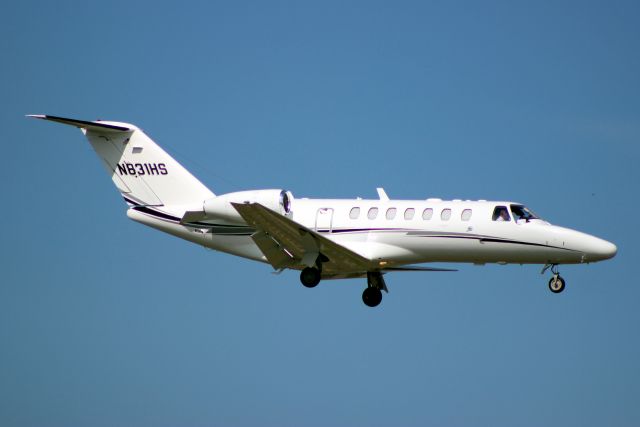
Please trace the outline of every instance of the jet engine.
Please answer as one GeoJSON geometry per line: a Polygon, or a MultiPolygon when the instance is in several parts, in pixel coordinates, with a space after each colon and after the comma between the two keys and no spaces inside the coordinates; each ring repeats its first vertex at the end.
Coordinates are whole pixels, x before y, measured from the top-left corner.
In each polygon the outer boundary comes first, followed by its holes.
{"type": "Polygon", "coordinates": [[[293,195],[289,191],[278,189],[268,190],[256,190],[236,192],[224,194],[211,199],[205,200],[203,205],[204,219],[218,219],[233,223],[244,223],[243,219],[230,203],[258,203],[270,209],[283,215],[287,215],[291,213],[293,199],[293,195]]]}

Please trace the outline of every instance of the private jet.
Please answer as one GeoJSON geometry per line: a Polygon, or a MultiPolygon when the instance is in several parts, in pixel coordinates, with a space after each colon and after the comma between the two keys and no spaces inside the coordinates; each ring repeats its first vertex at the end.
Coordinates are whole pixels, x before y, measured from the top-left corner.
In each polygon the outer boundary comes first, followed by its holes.
{"type": "Polygon", "coordinates": [[[366,278],[366,287],[362,295],[363,302],[370,307],[380,305],[383,291],[388,292],[384,274],[396,271],[456,271],[451,269],[417,265],[430,263],[517,264],[539,264],[552,275],[547,285],[553,294],[565,290],[565,281],[559,274],[558,265],[590,263],[611,259],[618,251],[614,244],[591,235],[550,224],[521,203],[509,201],[465,200],[391,200],[382,188],[377,189],[379,199],[320,199],[296,198],[285,189],[261,189],[216,195],[162,149],[135,125],[111,121],[87,121],[47,115],[28,115],[32,117],[77,127],[83,132],[127,204],[127,216],[137,222],[208,248],[268,264],[278,272],[288,269],[299,270],[301,284],[311,289],[325,279],[366,278]]]}

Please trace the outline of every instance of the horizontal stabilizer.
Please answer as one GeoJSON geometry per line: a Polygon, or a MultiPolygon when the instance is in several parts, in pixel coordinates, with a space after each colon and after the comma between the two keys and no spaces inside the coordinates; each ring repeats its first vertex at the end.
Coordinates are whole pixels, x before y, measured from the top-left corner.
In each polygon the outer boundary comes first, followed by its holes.
{"type": "Polygon", "coordinates": [[[98,121],[86,121],[47,115],[26,115],[29,117],[51,121],[73,126],[83,129],[96,131],[126,132],[130,132],[135,129],[106,123],[98,121]]]}

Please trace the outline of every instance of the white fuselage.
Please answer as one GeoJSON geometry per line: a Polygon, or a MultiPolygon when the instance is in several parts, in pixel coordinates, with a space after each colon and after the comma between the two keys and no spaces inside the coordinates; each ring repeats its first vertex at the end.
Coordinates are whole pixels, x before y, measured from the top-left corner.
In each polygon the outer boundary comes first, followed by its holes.
{"type": "MultiPolygon", "coordinates": [[[[441,262],[473,263],[568,264],[595,262],[613,257],[617,251],[615,245],[599,238],[573,230],[552,225],[540,219],[516,220],[510,209],[514,203],[489,201],[396,200],[297,199],[292,201],[290,219],[321,234],[383,267],[389,267],[420,263],[441,262]],[[510,218],[506,221],[496,221],[491,216],[498,205],[509,208],[510,218]]],[[[211,220],[200,226],[182,225],[179,220],[184,211],[166,212],[162,208],[141,210],[132,207],[127,214],[134,220],[213,249],[252,259],[266,262],[265,258],[251,238],[252,229],[242,224],[211,220]]]]}
{"type": "Polygon", "coordinates": [[[388,291],[383,275],[398,270],[442,271],[450,269],[410,265],[431,262],[544,264],[553,274],[548,286],[555,294],[563,291],[565,284],[557,269],[558,264],[588,263],[613,258],[617,250],[614,244],[590,235],[547,223],[523,205],[505,201],[390,200],[382,188],[378,188],[379,200],[295,199],[290,192],[280,189],[250,190],[216,195],[160,147],[135,125],[120,122],[90,121],[46,115],[30,115],[35,118],[80,128],[98,156],[114,184],[129,206],[127,214],[133,220],[212,249],[270,264],[275,270],[300,269],[300,282],[307,287],[315,287],[323,279],[366,277],[367,287],[363,293],[363,302],[372,308],[381,303],[383,291],[388,291]]]}

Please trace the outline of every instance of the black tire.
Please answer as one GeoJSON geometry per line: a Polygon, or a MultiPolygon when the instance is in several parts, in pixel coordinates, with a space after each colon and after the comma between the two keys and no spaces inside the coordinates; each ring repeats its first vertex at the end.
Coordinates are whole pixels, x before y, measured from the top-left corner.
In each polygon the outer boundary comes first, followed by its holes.
{"type": "Polygon", "coordinates": [[[552,277],[549,282],[549,289],[554,293],[561,293],[565,288],[565,282],[563,278],[559,276],[556,277],[552,277]]]}
{"type": "Polygon", "coordinates": [[[307,267],[301,271],[300,280],[303,285],[308,288],[312,288],[318,285],[321,279],[321,273],[317,268],[307,267]]]}
{"type": "Polygon", "coordinates": [[[376,307],[381,303],[382,299],[382,293],[379,289],[372,287],[368,287],[363,291],[362,297],[364,304],[370,307],[376,307]]]}

